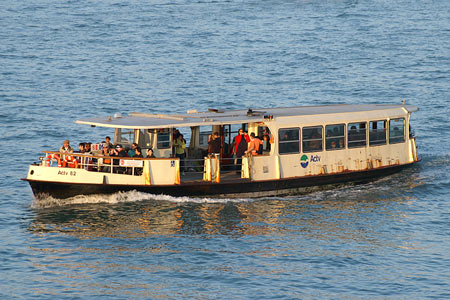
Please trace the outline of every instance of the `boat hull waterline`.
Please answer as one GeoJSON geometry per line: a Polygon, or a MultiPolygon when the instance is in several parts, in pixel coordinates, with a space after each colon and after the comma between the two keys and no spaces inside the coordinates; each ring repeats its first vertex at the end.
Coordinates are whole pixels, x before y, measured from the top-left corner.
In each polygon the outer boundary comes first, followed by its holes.
{"type": "Polygon", "coordinates": [[[262,181],[237,180],[223,183],[198,182],[192,183],[183,183],[179,185],[151,186],[133,185],[77,183],[53,182],[24,179],[23,180],[28,181],[37,200],[51,196],[52,198],[65,199],[80,195],[107,194],[113,194],[119,192],[135,191],[157,195],[162,194],[177,197],[187,196],[190,197],[201,197],[238,198],[253,197],[276,196],[307,193],[324,187],[328,185],[336,185],[348,183],[354,183],[354,184],[371,182],[377,179],[394,174],[414,164],[407,164],[403,165],[395,165],[376,169],[327,175],[301,177],[262,181]]]}

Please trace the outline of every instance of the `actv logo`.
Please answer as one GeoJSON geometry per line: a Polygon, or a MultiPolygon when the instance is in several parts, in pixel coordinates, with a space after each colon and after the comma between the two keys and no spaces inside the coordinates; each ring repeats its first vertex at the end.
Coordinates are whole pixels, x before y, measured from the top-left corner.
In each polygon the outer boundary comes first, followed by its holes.
{"type": "Polygon", "coordinates": [[[308,156],[306,155],[302,155],[301,159],[300,160],[301,165],[304,169],[305,168],[307,167],[309,163],[308,156]]]}
{"type": "Polygon", "coordinates": [[[306,168],[309,164],[310,160],[312,162],[320,162],[320,156],[316,155],[315,156],[311,155],[311,156],[309,159],[307,155],[302,155],[302,157],[300,159],[300,163],[303,168],[306,168]]]}

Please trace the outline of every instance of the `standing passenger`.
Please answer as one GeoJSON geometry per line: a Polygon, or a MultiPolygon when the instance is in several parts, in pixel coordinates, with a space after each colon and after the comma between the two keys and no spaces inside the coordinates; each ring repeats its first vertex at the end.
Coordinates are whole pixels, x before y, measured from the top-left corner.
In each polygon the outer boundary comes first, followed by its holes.
{"type": "Polygon", "coordinates": [[[214,132],[214,134],[209,137],[209,139],[208,143],[210,147],[209,148],[209,153],[212,154],[218,154],[220,153],[221,145],[221,139],[219,136],[218,132],[214,132]]]}
{"type": "Polygon", "coordinates": [[[242,157],[247,149],[248,143],[250,142],[250,138],[248,136],[243,130],[244,129],[239,129],[239,133],[235,138],[235,144],[233,148],[233,154],[235,154],[237,159],[236,162],[236,166],[238,169],[238,166],[242,164],[242,157]]]}
{"type": "Polygon", "coordinates": [[[183,175],[184,175],[184,168],[186,153],[185,154],[186,144],[182,134],[179,134],[177,138],[174,142],[173,144],[175,147],[175,153],[176,157],[180,158],[180,169],[183,175]]]}
{"type": "Polygon", "coordinates": [[[250,135],[250,141],[249,145],[248,150],[245,151],[245,154],[250,153],[253,155],[258,155],[260,147],[262,147],[262,143],[260,139],[254,135],[256,134],[252,132],[250,135]]]}
{"type": "Polygon", "coordinates": [[[59,152],[64,153],[73,153],[73,149],[70,145],[70,141],[68,140],[64,140],[62,148],[61,146],[59,152]]]}
{"type": "Polygon", "coordinates": [[[113,149],[114,148],[112,143],[111,142],[111,138],[108,136],[106,136],[105,139],[105,143],[108,145],[109,149],[113,149]]]}

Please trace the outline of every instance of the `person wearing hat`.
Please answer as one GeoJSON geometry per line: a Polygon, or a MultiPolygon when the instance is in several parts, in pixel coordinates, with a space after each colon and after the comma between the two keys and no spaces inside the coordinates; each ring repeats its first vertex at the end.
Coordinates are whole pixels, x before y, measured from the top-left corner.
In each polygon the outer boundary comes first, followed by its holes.
{"type": "Polygon", "coordinates": [[[64,153],[73,153],[73,149],[70,145],[70,141],[68,140],[64,140],[63,145],[60,149],[59,152],[64,153]]]}
{"type": "MultiPolygon", "coordinates": [[[[117,144],[114,151],[114,155],[111,156],[113,156],[122,158],[124,157],[128,157],[128,153],[126,152],[121,144],[117,144]]],[[[126,172],[126,168],[124,167],[115,167],[114,169],[116,173],[120,173],[122,174],[126,172]]],[[[114,159],[113,162],[114,165],[119,165],[119,159],[114,159]]]]}

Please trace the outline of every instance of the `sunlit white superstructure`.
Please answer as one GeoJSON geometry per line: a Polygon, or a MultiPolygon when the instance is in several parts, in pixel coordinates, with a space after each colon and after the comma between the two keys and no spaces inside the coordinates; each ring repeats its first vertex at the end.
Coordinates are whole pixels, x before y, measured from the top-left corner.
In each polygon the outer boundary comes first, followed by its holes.
{"type": "Polygon", "coordinates": [[[170,114],[134,113],[79,120],[75,123],[114,129],[114,143],[119,143],[129,147],[135,141],[142,149],[153,148],[156,158],[115,158],[117,164],[98,155],[71,154],[69,158],[74,163],[63,166],[52,164],[55,156],[60,160],[68,156],[47,150],[40,163],[31,165],[26,178],[36,196],[49,195],[60,199],[81,194],[101,194],[135,190],[155,194],[209,196],[250,196],[277,195],[307,191],[312,187],[349,182],[362,182],[393,173],[418,161],[416,142],[410,126],[410,115],[419,108],[409,105],[381,104],[365,105],[337,105],[235,110],[223,110],[211,109],[207,112],[190,111],[185,114],[170,114]],[[272,137],[264,142],[262,155],[245,155],[236,170],[235,161],[231,154],[233,139],[239,127],[260,137],[265,131],[272,137]],[[180,159],[173,157],[173,133],[175,129],[185,130],[188,143],[185,169],[180,171],[180,159]],[[213,132],[219,132],[221,149],[219,154],[208,154],[208,136],[213,132]],[[126,174],[117,174],[114,170],[117,165],[127,169],[126,174]],[[108,172],[102,171],[105,165],[110,167],[108,172]]]}

